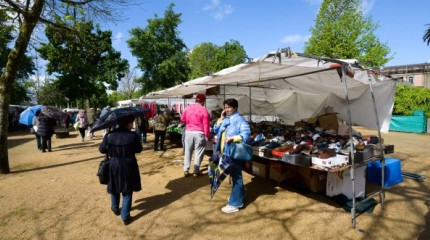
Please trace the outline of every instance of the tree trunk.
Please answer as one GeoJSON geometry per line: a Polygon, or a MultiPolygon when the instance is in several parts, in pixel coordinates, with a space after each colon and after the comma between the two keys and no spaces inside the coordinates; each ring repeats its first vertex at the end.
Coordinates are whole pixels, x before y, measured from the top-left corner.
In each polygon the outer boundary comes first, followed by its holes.
{"type": "Polygon", "coordinates": [[[12,86],[16,78],[17,72],[21,65],[25,54],[33,31],[38,21],[43,9],[46,0],[35,0],[30,11],[23,15],[24,20],[19,30],[19,34],[14,46],[8,56],[8,60],[3,72],[0,77],[0,173],[6,174],[10,172],[8,153],[8,145],[7,141],[8,133],[8,121],[10,97],[12,89],[12,86]]]}

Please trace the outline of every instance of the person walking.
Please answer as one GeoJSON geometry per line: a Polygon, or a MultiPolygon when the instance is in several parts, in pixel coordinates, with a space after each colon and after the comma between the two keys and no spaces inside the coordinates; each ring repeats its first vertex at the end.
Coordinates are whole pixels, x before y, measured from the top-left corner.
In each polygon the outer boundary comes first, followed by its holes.
{"type": "Polygon", "coordinates": [[[89,125],[89,122],[87,116],[84,111],[84,110],[81,109],[77,115],[76,120],[76,122],[79,122],[79,129],[78,127],[82,140],[82,142],[86,141],[84,140],[85,136],[85,132],[89,125]]]}
{"type": "Polygon", "coordinates": [[[39,123],[39,119],[41,112],[41,110],[37,110],[35,113],[35,115],[32,120],[32,132],[35,134],[37,146],[38,150],[42,150],[42,143],[40,135],[37,132],[39,123]]]}
{"type": "Polygon", "coordinates": [[[110,155],[109,164],[109,180],[107,190],[111,195],[111,209],[115,215],[121,215],[124,224],[128,225],[132,219],[130,215],[133,192],[141,191],[141,181],[139,169],[135,155],[136,153],[140,153],[143,149],[138,135],[132,132],[134,117],[132,116],[128,116],[118,119],[119,127],[106,135],[99,147],[99,152],[110,155]],[[119,206],[120,200],[120,194],[122,194],[122,207],[120,212],[119,206]]]}
{"type": "MultiPolygon", "coordinates": [[[[111,111],[110,106],[107,106],[101,110],[99,118],[100,118],[107,114],[107,113],[111,111]]],[[[102,130],[103,134],[103,138],[108,132],[109,134],[110,129],[111,128],[107,128],[102,130]]]]}
{"type": "Polygon", "coordinates": [[[91,132],[92,127],[96,119],[96,114],[94,108],[89,108],[86,113],[88,121],[87,136],[91,139],[93,139],[94,134],[92,133],[91,132]]]}
{"type": "Polygon", "coordinates": [[[54,132],[54,128],[56,120],[50,118],[42,113],[39,114],[37,129],[37,134],[40,136],[41,140],[40,139],[41,143],[42,149],[41,147],[42,152],[46,152],[46,148],[50,153],[52,151],[51,144],[51,139],[54,132]]]}
{"type": "Polygon", "coordinates": [[[166,130],[168,125],[171,120],[170,112],[169,109],[165,109],[164,112],[160,111],[158,111],[158,113],[156,117],[155,118],[155,124],[154,131],[155,135],[154,146],[154,151],[164,151],[167,149],[164,147],[164,143],[166,132],[166,130]],[[160,148],[158,148],[158,145],[160,145],[160,148]]]}
{"type": "Polygon", "coordinates": [[[195,99],[195,103],[190,105],[186,107],[181,117],[181,121],[185,123],[184,154],[184,176],[187,177],[191,174],[189,173],[191,161],[193,150],[195,153],[193,177],[197,177],[200,173],[200,165],[203,158],[204,153],[207,141],[210,137],[210,118],[208,110],[204,106],[207,97],[203,94],[198,94],[195,99]]]}
{"type": "MultiPolygon", "coordinates": [[[[214,130],[217,135],[217,142],[214,151],[226,152],[230,145],[239,142],[246,142],[249,140],[251,133],[249,125],[243,117],[237,112],[238,106],[238,101],[235,99],[227,99],[223,102],[224,108],[221,115],[214,127],[214,130]]],[[[229,203],[220,210],[225,213],[231,213],[239,211],[243,206],[245,190],[244,188],[242,172],[242,162],[239,160],[235,160],[231,159],[232,163],[232,170],[230,174],[233,184],[230,196],[228,202],[229,203]]]]}

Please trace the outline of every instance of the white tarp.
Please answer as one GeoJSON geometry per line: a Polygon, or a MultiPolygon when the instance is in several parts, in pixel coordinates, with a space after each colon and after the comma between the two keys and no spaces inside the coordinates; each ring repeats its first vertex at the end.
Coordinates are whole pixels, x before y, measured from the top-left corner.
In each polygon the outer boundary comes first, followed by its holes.
{"type": "MultiPolygon", "coordinates": [[[[338,73],[340,69],[336,64],[339,60],[321,60],[308,57],[273,52],[250,63],[237,65],[223,70],[210,76],[203,77],[156,93],[155,95],[164,97],[175,96],[181,96],[193,93],[204,93],[206,89],[217,85],[221,86],[221,92],[218,96],[218,105],[222,107],[222,101],[226,98],[236,98],[239,102],[239,112],[244,115],[248,115],[250,111],[254,115],[275,115],[289,123],[317,116],[325,113],[329,110],[338,113],[339,119],[348,121],[348,111],[346,102],[345,85],[338,73]]],[[[372,129],[377,129],[377,124],[370,88],[369,79],[371,80],[380,124],[383,132],[388,131],[394,100],[396,82],[389,79],[375,79],[374,74],[366,70],[353,68],[355,73],[354,78],[346,77],[347,89],[350,106],[352,123],[372,129]]],[[[345,65],[348,61],[340,61],[345,65]]]]}

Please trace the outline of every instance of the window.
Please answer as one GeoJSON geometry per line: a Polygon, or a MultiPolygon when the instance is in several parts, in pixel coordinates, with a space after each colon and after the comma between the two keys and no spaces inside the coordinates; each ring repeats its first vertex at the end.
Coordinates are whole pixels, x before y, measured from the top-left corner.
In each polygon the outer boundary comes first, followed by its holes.
{"type": "Polygon", "coordinates": [[[411,84],[415,83],[413,82],[414,78],[413,76],[409,76],[408,78],[408,82],[411,84]]]}

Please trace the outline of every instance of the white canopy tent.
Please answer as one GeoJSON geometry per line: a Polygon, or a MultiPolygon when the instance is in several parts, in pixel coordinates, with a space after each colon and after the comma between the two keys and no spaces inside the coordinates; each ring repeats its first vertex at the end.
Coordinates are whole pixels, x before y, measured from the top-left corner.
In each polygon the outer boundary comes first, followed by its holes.
{"type": "Polygon", "coordinates": [[[218,105],[221,106],[224,98],[235,97],[239,102],[239,112],[244,115],[275,115],[286,122],[290,123],[324,114],[328,111],[338,112],[339,119],[349,121],[346,99],[349,99],[349,105],[352,123],[372,129],[378,128],[371,91],[373,92],[377,115],[381,123],[380,130],[384,132],[388,131],[394,100],[396,82],[383,76],[376,78],[373,71],[360,68],[355,61],[351,61],[331,59],[318,59],[293,53],[286,48],[266,55],[249,63],[237,65],[223,70],[212,75],[196,79],[173,87],[168,89],[148,94],[144,97],[180,97],[191,94],[203,92],[207,89],[218,85],[221,86],[218,105]],[[345,65],[348,72],[352,70],[355,74],[353,78],[345,75],[343,79],[340,73],[345,65]]]}
{"type": "MultiPolygon", "coordinates": [[[[394,101],[396,82],[379,74],[378,78],[374,71],[362,68],[356,61],[319,58],[294,53],[288,48],[269,53],[263,57],[246,64],[240,64],[223,70],[212,75],[190,81],[155,94],[163,97],[180,96],[202,92],[214,86],[221,86],[219,98],[220,103],[226,98],[235,97],[239,102],[239,110],[240,114],[276,115],[288,123],[317,116],[328,112],[337,112],[339,119],[349,122],[350,133],[352,133],[352,124],[356,124],[372,129],[378,130],[379,139],[381,136],[380,131],[388,132],[394,101]]],[[[353,226],[355,228],[356,207],[354,173],[354,160],[352,134],[350,138],[351,160],[351,172],[353,203],[351,211],[353,226]]],[[[381,162],[381,190],[367,197],[367,199],[379,193],[383,208],[384,203],[384,157],[382,151],[381,162]]]]}

